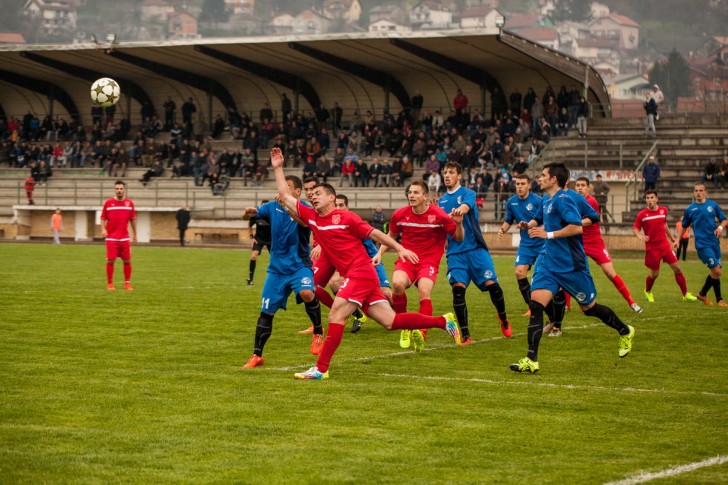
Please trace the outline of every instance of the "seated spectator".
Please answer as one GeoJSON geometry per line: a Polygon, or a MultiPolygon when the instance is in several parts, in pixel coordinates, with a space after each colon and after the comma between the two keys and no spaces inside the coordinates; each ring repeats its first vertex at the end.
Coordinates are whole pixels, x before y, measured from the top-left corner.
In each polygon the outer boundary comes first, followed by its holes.
{"type": "Polygon", "coordinates": [[[441,186],[442,182],[441,177],[438,172],[430,172],[427,181],[429,191],[434,194],[439,193],[441,186]]]}
{"type": "MultiPolygon", "coordinates": [[[[377,177],[376,186],[385,187],[391,186],[393,178],[394,172],[394,168],[386,158],[382,163],[377,177]]],[[[397,177],[400,175],[397,173],[397,177]]]]}
{"type": "Polygon", "coordinates": [[[255,180],[254,186],[261,187],[267,179],[269,175],[269,172],[265,164],[259,164],[256,169],[255,180]]]}
{"type": "Polygon", "coordinates": [[[230,183],[230,177],[227,173],[223,173],[214,184],[211,185],[211,189],[212,195],[224,195],[230,183]]]}
{"type": "Polygon", "coordinates": [[[512,170],[513,174],[515,175],[520,174],[524,174],[528,169],[529,164],[525,162],[525,159],[523,155],[519,155],[517,159],[516,163],[514,163],[512,170]]]}
{"type": "Polygon", "coordinates": [[[718,188],[719,182],[719,170],[720,168],[716,160],[718,159],[712,158],[705,167],[703,175],[701,181],[707,184],[713,183],[712,184],[714,188],[718,188]]]}
{"type": "Polygon", "coordinates": [[[339,187],[343,187],[345,181],[348,181],[348,186],[353,188],[354,184],[354,174],[357,168],[350,157],[349,159],[345,160],[341,168],[341,176],[339,184],[339,187]]]}
{"type": "Polygon", "coordinates": [[[355,187],[361,186],[364,187],[368,187],[368,185],[370,178],[368,167],[364,159],[363,158],[358,160],[358,162],[355,167],[354,178],[355,187]]]}
{"type": "Polygon", "coordinates": [[[225,121],[219,113],[215,120],[213,125],[213,129],[211,135],[213,139],[217,139],[224,133],[225,129],[225,121]]]}
{"type": "Polygon", "coordinates": [[[151,167],[145,172],[143,176],[140,180],[145,187],[149,181],[150,181],[152,177],[158,177],[162,175],[164,171],[164,167],[161,161],[158,159],[153,162],[151,167]]]}
{"type": "Polygon", "coordinates": [[[48,178],[52,176],[52,170],[50,166],[46,164],[45,160],[41,160],[38,164],[38,183],[42,186],[47,184],[48,178]]]}
{"type": "Polygon", "coordinates": [[[315,176],[321,179],[323,183],[327,183],[327,179],[331,172],[331,166],[325,154],[322,154],[319,158],[316,167],[315,176]]]}
{"type": "Polygon", "coordinates": [[[256,171],[257,173],[257,165],[254,159],[249,158],[246,164],[241,166],[241,175],[243,179],[243,185],[247,187],[249,182],[254,182],[256,171]]]}
{"type": "Polygon", "coordinates": [[[561,108],[557,119],[556,126],[556,136],[564,137],[568,136],[568,131],[570,127],[569,120],[569,114],[567,108],[561,108]]]}
{"type": "Polygon", "coordinates": [[[369,174],[370,178],[374,183],[374,187],[377,187],[379,184],[380,176],[382,168],[383,167],[378,158],[375,157],[372,161],[371,165],[369,167],[369,174]]]}
{"type": "Polygon", "coordinates": [[[400,171],[400,183],[403,187],[407,185],[407,180],[412,177],[414,172],[414,168],[412,164],[409,159],[410,158],[406,156],[402,158],[402,163],[400,171]]]}
{"type": "Polygon", "coordinates": [[[316,164],[312,155],[306,157],[306,161],[303,166],[303,171],[302,178],[312,177],[316,175],[316,164]]]}

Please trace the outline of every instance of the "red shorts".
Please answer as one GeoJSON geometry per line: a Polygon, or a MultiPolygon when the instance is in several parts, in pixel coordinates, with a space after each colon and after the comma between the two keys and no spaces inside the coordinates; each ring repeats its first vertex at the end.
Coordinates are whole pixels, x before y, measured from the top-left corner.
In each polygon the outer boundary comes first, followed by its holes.
{"type": "Polygon", "coordinates": [[[606,247],[602,241],[597,243],[590,243],[589,245],[585,245],[584,247],[586,255],[599,265],[612,262],[612,260],[606,247]]]}
{"type": "Polygon", "coordinates": [[[439,272],[439,264],[436,265],[429,262],[421,261],[415,264],[407,260],[398,259],[395,264],[394,271],[402,271],[406,273],[411,283],[415,284],[419,279],[424,278],[431,280],[433,283],[436,282],[437,276],[439,272]]]}
{"type": "Polygon", "coordinates": [[[368,278],[354,277],[352,278],[344,278],[336,296],[358,304],[364,313],[367,313],[369,306],[382,302],[389,302],[383,294],[379,286],[379,282],[377,278],[368,278]]]}
{"type": "Polygon", "coordinates": [[[326,257],[321,253],[320,257],[313,261],[313,266],[312,268],[314,276],[314,285],[322,288],[326,287],[336,270],[326,257]]]}
{"type": "Polygon", "coordinates": [[[678,261],[678,260],[672,249],[668,244],[654,248],[648,247],[645,254],[645,266],[652,270],[658,270],[662,261],[669,265],[678,261]]]}
{"type": "Polygon", "coordinates": [[[114,241],[106,240],[106,251],[108,260],[114,260],[120,257],[122,260],[129,261],[131,257],[130,241],[114,241]]]}

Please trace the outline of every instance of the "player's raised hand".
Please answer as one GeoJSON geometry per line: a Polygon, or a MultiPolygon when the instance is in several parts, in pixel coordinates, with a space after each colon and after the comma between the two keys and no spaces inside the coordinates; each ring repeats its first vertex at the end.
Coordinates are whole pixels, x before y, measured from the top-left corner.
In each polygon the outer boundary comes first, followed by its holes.
{"type": "Polygon", "coordinates": [[[241,215],[242,215],[243,218],[248,217],[252,217],[258,214],[258,209],[255,207],[248,207],[246,208],[245,208],[241,215]]]}
{"type": "Polygon", "coordinates": [[[283,167],[285,159],[279,147],[273,147],[270,154],[271,158],[271,164],[274,169],[276,168],[283,167]]]}

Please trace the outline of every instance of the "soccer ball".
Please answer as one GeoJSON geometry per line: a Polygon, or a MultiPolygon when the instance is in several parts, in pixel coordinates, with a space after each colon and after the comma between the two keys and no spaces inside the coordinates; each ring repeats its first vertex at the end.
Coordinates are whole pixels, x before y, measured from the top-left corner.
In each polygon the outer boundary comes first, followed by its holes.
{"type": "Polygon", "coordinates": [[[92,84],[90,93],[93,103],[102,107],[109,107],[117,103],[121,94],[120,86],[117,82],[110,78],[100,78],[92,84]]]}

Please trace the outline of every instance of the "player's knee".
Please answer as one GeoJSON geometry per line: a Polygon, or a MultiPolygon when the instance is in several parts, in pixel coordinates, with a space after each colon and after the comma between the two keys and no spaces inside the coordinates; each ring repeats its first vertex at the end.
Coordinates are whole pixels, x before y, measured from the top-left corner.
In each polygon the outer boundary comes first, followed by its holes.
{"type": "Polygon", "coordinates": [[[529,310],[531,313],[531,317],[542,315],[545,309],[544,305],[539,302],[532,300],[529,303],[529,310]]]}
{"type": "Polygon", "coordinates": [[[303,301],[307,303],[312,301],[315,297],[315,293],[313,291],[309,290],[302,290],[299,294],[299,295],[303,301]]]}
{"type": "Polygon", "coordinates": [[[273,317],[275,317],[273,315],[265,312],[261,312],[258,320],[257,325],[263,327],[268,328],[272,328],[273,317]]]}
{"type": "Polygon", "coordinates": [[[111,264],[115,263],[115,259],[107,259],[106,262],[111,264]]]}
{"type": "Polygon", "coordinates": [[[407,287],[403,282],[398,281],[394,281],[392,284],[392,291],[397,295],[405,294],[407,287]]]}
{"type": "Polygon", "coordinates": [[[127,259],[123,260],[122,259],[123,264],[130,264],[131,262],[131,260],[127,259]]]}

